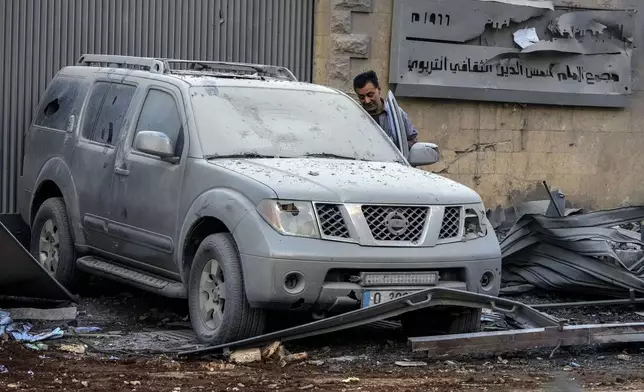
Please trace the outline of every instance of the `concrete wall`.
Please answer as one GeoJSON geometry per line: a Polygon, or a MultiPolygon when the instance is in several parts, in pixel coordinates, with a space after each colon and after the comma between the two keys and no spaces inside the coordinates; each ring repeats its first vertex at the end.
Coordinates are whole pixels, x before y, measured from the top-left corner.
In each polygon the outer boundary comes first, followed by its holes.
{"type": "MultiPolygon", "coordinates": [[[[644,149],[644,91],[638,77],[643,65],[641,59],[642,51],[637,49],[634,60],[634,85],[631,108],[625,109],[606,109],[487,103],[422,99],[399,99],[400,104],[409,114],[420,135],[420,140],[438,143],[442,152],[442,161],[425,169],[439,173],[471,187],[480,193],[487,207],[493,207],[531,198],[544,198],[541,182],[545,179],[551,187],[562,189],[569,200],[588,207],[608,208],[631,204],[644,204],[644,156],[639,155],[644,149]]],[[[351,82],[355,74],[370,69],[377,71],[385,92],[388,81],[392,0],[317,0],[314,60],[314,82],[340,88],[353,94],[351,82]]],[[[638,8],[638,19],[635,45],[642,41],[642,18],[644,14],[644,0],[577,0],[554,2],[558,5],[606,8],[638,8]]]]}

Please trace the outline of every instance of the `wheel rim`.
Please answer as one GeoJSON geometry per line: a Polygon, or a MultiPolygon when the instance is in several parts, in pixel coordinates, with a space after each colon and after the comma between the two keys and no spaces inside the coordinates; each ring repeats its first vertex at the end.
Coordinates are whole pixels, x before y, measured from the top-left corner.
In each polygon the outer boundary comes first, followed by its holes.
{"type": "Polygon", "coordinates": [[[226,290],[223,272],[218,262],[214,259],[207,262],[201,274],[199,290],[200,304],[200,315],[205,325],[212,330],[216,330],[222,324],[225,303],[226,299],[226,290]]]}
{"type": "Polygon", "coordinates": [[[47,220],[41,230],[39,241],[39,262],[50,274],[54,274],[57,270],[60,255],[59,238],[59,233],[58,228],[52,220],[47,220]]]}

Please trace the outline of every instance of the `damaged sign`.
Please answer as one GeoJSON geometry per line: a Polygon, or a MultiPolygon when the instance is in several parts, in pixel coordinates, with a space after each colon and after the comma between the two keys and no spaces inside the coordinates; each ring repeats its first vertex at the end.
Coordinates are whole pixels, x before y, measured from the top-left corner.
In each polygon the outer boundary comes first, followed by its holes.
{"type": "Polygon", "coordinates": [[[553,103],[563,105],[622,107],[627,105],[631,89],[631,64],[635,10],[613,10],[599,11],[574,8],[553,7],[550,1],[476,0],[430,1],[395,0],[390,65],[390,84],[398,97],[423,97],[530,103],[553,103]]]}

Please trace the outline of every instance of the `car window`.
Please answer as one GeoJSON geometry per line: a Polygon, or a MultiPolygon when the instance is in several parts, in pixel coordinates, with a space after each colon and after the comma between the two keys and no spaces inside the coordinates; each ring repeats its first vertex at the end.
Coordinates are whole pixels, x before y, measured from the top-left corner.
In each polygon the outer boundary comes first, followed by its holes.
{"type": "Polygon", "coordinates": [[[99,82],[95,83],[89,96],[87,106],[85,110],[82,130],[82,134],[86,139],[93,140],[93,134],[102,105],[110,86],[110,82],[99,82]]]}
{"type": "Polygon", "coordinates": [[[123,126],[126,115],[133,97],[136,90],[136,86],[112,83],[103,103],[102,107],[94,128],[92,140],[102,143],[114,146],[117,142],[123,126]]]}
{"type": "Polygon", "coordinates": [[[66,77],[59,77],[54,79],[42,100],[42,104],[39,111],[36,116],[35,125],[50,128],[61,130],[66,130],[70,115],[72,115],[75,101],[79,93],[82,81],[78,79],[66,77]]]}
{"type": "Polygon", "coordinates": [[[170,93],[155,89],[151,89],[148,93],[139,117],[136,128],[136,133],[143,131],[154,131],[163,133],[169,137],[175,147],[175,155],[180,157],[183,146],[182,121],[174,98],[170,93]]]}

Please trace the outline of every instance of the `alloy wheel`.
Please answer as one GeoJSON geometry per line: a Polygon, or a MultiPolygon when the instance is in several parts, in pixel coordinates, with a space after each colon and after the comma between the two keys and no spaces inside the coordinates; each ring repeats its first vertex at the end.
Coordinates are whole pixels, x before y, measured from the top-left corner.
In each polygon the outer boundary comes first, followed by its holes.
{"type": "Polygon", "coordinates": [[[60,246],[59,242],[60,240],[58,228],[54,222],[50,219],[45,222],[41,230],[39,242],[39,262],[51,275],[55,274],[57,270],[60,254],[60,246]]]}
{"type": "Polygon", "coordinates": [[[204,267],[201,275],[199,288],[200,308],[201,317],[205,325],[211,330],[215,330],[221,325],[223,318],[224,308],[226,300],[226,290],[223,272],[218,262],[214,259],[208,261],[204,267]]]}

